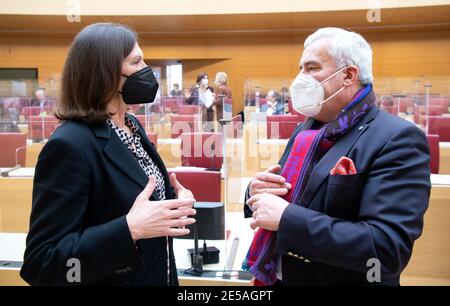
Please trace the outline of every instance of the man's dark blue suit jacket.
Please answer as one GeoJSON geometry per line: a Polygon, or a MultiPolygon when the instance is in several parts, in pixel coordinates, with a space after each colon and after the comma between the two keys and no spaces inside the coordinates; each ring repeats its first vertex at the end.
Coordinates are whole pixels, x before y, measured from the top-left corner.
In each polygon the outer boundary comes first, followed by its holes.
{"type": "MultiPolygon", "coordinates": [[[[282,255],[282,271],[283,283],[287,285],[369,285],[374,284],[367,281],[367,274],[374,276],[370,259],[374,258],[379,260],[381,269],[381,282],[376,284],[398,285],[401,272],[407,265],[412,253],[414,241],[421,235],[423,224],[423,216],[428,206],[430,191],[430,155],[426,137],[422,131],[413,124],[383,111],[374,106],[365,116],[324,155],[314,168],[299,202],[288,206],[282,215],[276,241],[276,251],[282,255]],[[329,172],[343,155],[353,159],[358,174],[342,176],[330,176],[329,172]]],[[[281,166],[285,163],[297,134],[301,131],[310,128],[312,119],[298,126],[289,141],[280,161],[281,166]]],[[[251,216],[252,210],[244,204],[245,217],[251,216]]]]}

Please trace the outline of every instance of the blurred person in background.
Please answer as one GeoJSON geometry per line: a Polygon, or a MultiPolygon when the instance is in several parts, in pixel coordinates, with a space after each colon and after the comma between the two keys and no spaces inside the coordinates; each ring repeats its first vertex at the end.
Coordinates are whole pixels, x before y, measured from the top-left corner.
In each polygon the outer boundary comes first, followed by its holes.
{"type": "Polygon", "coordinates": [[[223,118],[224,104],[226,99],[230,99],[232,98],[232,94],[231,90],[228,86],[228,78],[226,73],[224,72],[219,72],[216,74],[215,81],[215,98],[214,103],[215,109],[216,119],[218,122],[223,118]]]}
{"type": "Polygon", "coordinates": [[[266,111],[267,115],[284,115],[284,104],[281,97],[279,93],[273,90],[271,90],[267,93],[266,97],[267,103],[267,109],[266,111]]]}

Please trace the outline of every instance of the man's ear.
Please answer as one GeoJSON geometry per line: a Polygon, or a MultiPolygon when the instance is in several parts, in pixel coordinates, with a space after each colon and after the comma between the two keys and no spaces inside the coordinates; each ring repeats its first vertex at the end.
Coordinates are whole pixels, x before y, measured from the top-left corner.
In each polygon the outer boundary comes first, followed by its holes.
{"type": "Polygon", "coordinates": [[[359,78],[359,69],[357,66],[351,65],[344,70],[345,75],[344,80],[344,86],[350,86],[357,82],[359,78]]]}

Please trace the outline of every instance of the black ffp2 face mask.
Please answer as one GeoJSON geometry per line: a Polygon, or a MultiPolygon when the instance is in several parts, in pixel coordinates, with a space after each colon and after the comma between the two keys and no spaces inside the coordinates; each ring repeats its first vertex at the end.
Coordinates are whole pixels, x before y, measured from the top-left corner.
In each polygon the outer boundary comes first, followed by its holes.
{"type": "Polygon", "coordinates": [[[121,92],[119,91],[123,99],[126,104],[131,104],[152,103],[154,100],[158,90],[159,86],[157,81],[151,68],[148,66],[128,76],[122,75],[128,79],[125,81],[121,92]]]}

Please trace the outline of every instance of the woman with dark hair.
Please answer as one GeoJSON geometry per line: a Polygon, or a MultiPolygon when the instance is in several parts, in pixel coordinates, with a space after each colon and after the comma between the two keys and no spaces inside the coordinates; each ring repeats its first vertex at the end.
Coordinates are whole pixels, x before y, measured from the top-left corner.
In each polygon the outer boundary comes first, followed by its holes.
{"type": "Polygon", "coordinates": [[[178,183],[174,174],[169,178],[165,167],[153,144],[148,139],[144,129],[136,118],[126,113],[128,104],[152,103],[158,90],[158,84],[150,67],[146,65],[134,31],[124,25],[104,23],[89,25],[77,35],[70,48],[63,71],[60,104],[55,115],[64,122],[53,134],[42,150],[37,163],[34,180],[31,218],[21,275],[31,285],[64,285],[77,284],[100,285],[178,285],[171,237],[189,234],[185,226],[194,223],[193,194],[178,183]]]}
{"type": "Polygon", "coordinates": [[[202,120],[208,131],[213,130],[214,118],[214,111],[213,107],[214,97],[214,89],[207,84],[209,84],[208,75],[205,73],[200,73],[197,77],[196,82],[196,86],[192,90],[187,100],[187,103],[193,105],[200,105],[202,109],[202,120]]]}

